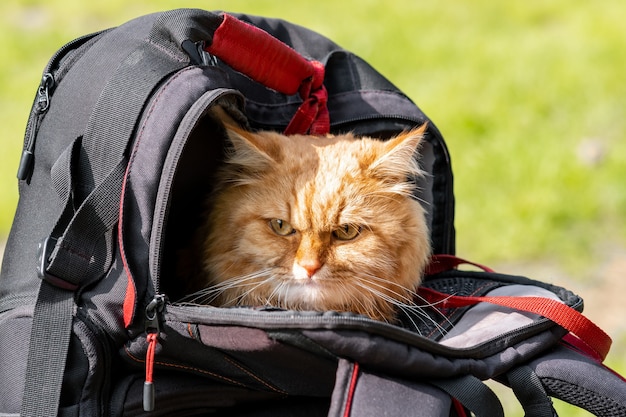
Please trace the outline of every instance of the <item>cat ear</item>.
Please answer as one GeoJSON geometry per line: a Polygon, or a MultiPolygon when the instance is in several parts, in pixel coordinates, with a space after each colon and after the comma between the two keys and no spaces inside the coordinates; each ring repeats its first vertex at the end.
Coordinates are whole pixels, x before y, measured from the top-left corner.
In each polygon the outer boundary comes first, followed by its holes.
{"type": "Polygon", "coordinates": [[[227,135],[232,145],[232,151],[228,158],[228,162],[239,166],[250,172],[258,172],[277,162],[280,162],[282,155],[280,151],[280,145],[273,141],[270,134],[262,133],[254,133],[229,124],[224,124],[227,135]]]}
{"type": "Polygon", "coordinates": [[[419,167],[415,154],[419,148],[425,132],[427,128],[427,123],[424,124],[418,128],[399,135],[385,142],[383,147],[383,151],[374,162],[370,165],[369,170],[374,176],[389,180],[404,181],[408,178],[413,178],[424,174],[419,167]]]}

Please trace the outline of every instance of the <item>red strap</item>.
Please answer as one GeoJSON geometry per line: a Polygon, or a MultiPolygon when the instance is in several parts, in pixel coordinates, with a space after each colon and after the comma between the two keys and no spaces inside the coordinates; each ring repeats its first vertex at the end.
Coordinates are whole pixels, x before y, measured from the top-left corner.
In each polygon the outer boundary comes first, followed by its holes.
{"type": "Polygon", "coordinates": [[[305,80],[300,88],[299,92],[304,101],[299,108],[284,132],[287,135],[309,133],[313,135],[323,135],[328,133],[330,128],[330,123],[329,114],[327,108],[327,101],[328,95],[323,83],[325,70],[322,63],[315,61],[310,62],[314,68],[314,74],[309,80],[305,80]]]}
{"type": "Polygon", "coordinates": [[[547,318],[569,331],[589,347],[604,361],[610,349],[612,342],[611,338],[600,328],[576,310],[556,300],[542,297],[531,296],[527,297],[501,296],[459,296],[446,294],[427,288],[421,287],[418,292],[427,302],[435,304],[442,309],[469,306],[485,302],[537,314],[547,318]]]}
{"type": "Polygon", "coordinates": [[[281,93],[292,95],[298,93],[304,101],[294,116],[285,133],[290,134],[302,133],[325,134],[329,132],[330,126],[327,108],[327,92],[323,85],[324,77],[324,65],[316,61],[309,61],[293,49],[268,33],[256,27],[227,14],[223,14],[223,23],[215,30],[211,44],[205,47],[206,51],[218,57],[231,67],[258,82],[281,93]]]}
{"type": "Polygon", "coordinates": [[[433,255],[428,266],[427,267],[425,273],[427,275],[432,275],[457,268],[460,265],[465,264],[474,266],[486,272],[496,272],[490,268],[480,264],[468,261],[464,259],[455,256],[453,255],[439,254],[437,255],[433,255]]]}

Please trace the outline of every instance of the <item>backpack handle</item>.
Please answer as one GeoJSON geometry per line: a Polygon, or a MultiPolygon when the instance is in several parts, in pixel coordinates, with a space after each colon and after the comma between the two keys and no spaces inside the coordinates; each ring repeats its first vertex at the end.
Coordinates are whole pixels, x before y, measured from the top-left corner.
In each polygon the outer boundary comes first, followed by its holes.
{"type": "Polygon", "coordinates": [[[327,92],[323,84],[325,71],[322,62],[308,60],[286,44],[263,30],[227,14],[222,14],[223,20],[214,32],[211,43],[205,46],[204,50],[222,60],[232,68],[268,87],[284,94],[292,95],[297,93],[304,100],[285,131],[286,134],[306,133],[317,134],[325,134],[329,132],[330,122],[327,107],[327,92]]]}

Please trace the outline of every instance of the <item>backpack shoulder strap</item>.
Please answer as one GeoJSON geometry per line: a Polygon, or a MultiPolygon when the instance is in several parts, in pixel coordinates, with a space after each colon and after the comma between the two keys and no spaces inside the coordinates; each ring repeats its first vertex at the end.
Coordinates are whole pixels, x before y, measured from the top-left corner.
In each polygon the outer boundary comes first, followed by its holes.
{"type": "MultiPolygon", "coordinates": [[[[142,60],[138,60],[137,51],[131,52],[107,84],[104,91],[94,109],[82,141],[84,153],[79,169],[81,178],[91,178],[95,186],[74,213],[71,192],[67,192],[64,210],[51,235],[40,245],[39,258],[39,275],[42,281],[35,308],[30,339],[30,344],[21,414],[25,416],[56,415],[60,399],[60,393],[72,326],[75,292],[90,276],[105,273],[107,255],[99,244],[103,235],[116,224],[119,212],[119,199],[126,162],[125,152],[132,135],[136,121],[155,86],[167,75],[187,64],[176,60],[163,60],[161,54],[150,54],[151,48],[141,49],[142,60]],[[150,65],[151,71],[140,71],[137,67],[139,62],[150,65]],[[98,270],[94,271],[94,261],[98,270]]],[[[73,173],[66,170],[53,170],[55,184],[60,184],[57,189],[69,190],[73,188],[73,173]]]]}
{"type": "Polygon", "coordinates": [[[580,351],[576,347],[565,342],[551,351],[534,359],[527,364],[535,373],[549,395],[584,409],[600,417],[621,416],[626,416],[626,379],[616,373],[601,363],[580,351]]]}

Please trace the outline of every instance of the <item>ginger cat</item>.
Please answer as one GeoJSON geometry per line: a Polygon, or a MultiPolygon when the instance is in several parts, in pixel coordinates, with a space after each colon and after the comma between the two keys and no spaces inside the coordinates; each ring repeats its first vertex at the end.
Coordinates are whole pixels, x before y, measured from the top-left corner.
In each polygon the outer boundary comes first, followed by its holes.
{"type": "Polygon", "coordinates": [[[272,306],[284,309],[353,312],[378,320],[393,322],[396,309],[413,305],[414,295],[430,255],[430,241],[423,208],[413,196],[415,184],[410,180],[422,174],[415,159],[426,126],[384,141],[364,137],[356,139],[352,134],[322,137],[302,135],[286,136],[271,131],[251,132],[226,122],[226,131],[232,145],[219,176],[217,188],[209,198],[206,222],[200,230],[202,257],[201,290],[189,297],[193,302],[221,306],[272,306]]]}

